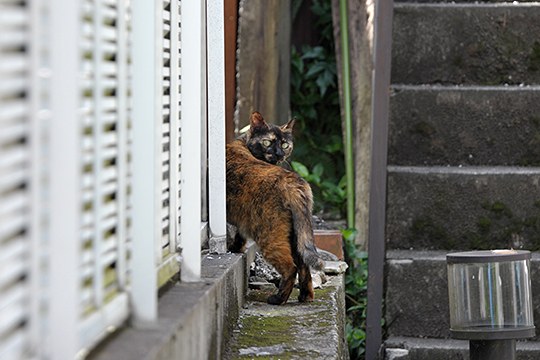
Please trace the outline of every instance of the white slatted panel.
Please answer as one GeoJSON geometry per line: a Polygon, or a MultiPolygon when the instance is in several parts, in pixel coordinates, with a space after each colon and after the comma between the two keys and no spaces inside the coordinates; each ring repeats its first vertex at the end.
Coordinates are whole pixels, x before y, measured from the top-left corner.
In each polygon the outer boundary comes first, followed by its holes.
{"type": "Polygon", "coordinates": [[[171,129],[171,98],[170,94],[171,88],[171,13],[170,9],[171,5],[170,0],[163,0],[162,25],[162,36],[163,34],[162,44],[157,45],[162,47],[161,51],[162,55],[162,88],[161,86],[162,95],[161,99],[162,113],[161,126],[162,124],[162,136],[161,140],[162,148],[161,168],[162,174],[162,184],[161,215],[162,219],[161,224],[161,232],[162,238],[161,243],[163,250],[163,257],[171,253],[170,244],[170,225],[169,220],[170,189],[170,185],[171,129]]]}
{"type": "Polygon", "coordinates": [[[26,3],[18,1],[0,0],[0,359],[25,359],[29,342],[29,329],[30,299],[28,278],[30,269],[29,256],[30,241],[28,236],[30,223],[29,209],[30,205],[29,181],[30,177],[29,120],[29,74],[30,58],[28,53],[29,35],[29,11],[26,3]]]}
{"type": "Polygon", "coordinates": [[[82,346],[89,347],[105,334],[108,326],[116,326],[128,316],[127,296],[124,290],[127,269],[126,262],[126,198],[127,186],[125,179],[127,151],[126,136],[127,129],[125,72],[120,69],[127,66],[126,57],[119,56],[126,46],[125,29],[119,30],[117,26],[126,24],[118,18],[125,16],[124,5],[115,0],[83,0],[81,25],[82,47],[81,61],[82,79],[82,96],[81,119],[82,137],[81,150],[83,162],[81,191],[82,195],[81,254],[81,300],[80,315],[82,320],[80,333],[82,346]],[[123,38],[119,37],[119,31],[123,31],[123,38]],[[126,62],[120,64],[119,58],[126,62]]]}
{"type": "Polygon", "coordinates": [[[161,61],[159,75],[161,79],[159,102],[161,113],[160,121],[161,127],[161,157],[160,161],[161,185],[160,214],[161,256],[158,273],[158,286],[162,285],[172,276],[177,273],[179,267],[178,262],[175,258],[176,246],[176,235],[178,227],[176,221],[178,217],[177,212],[178,175],[177,171],[178,165],[178,114],[179,110],[178,103],[179,95],[178,70],[179,62],[178,48],[179,35],[178,16],[179,6],[178,1],[162,0],[161,17],[158,21],[158,26],[161,30],[161,42],[156,44],[158,54],[161,54],[161,61]]]}
{"type": "Polygon", "coordinates": [[[180,93],[181,51],[180,36],[181,26],[180,22],[181,10],[180,1],[173,1],[171,4],[171,34],[170,38],[171,46],[171,79],[170,100],[171,104],[170,108],[171,114],[171,159],[170,182],[171,186],[170,209],[170,218],[175,220],[170,222],[170,232],[174,238],[175,242],[174,247],[178,245],[180,234],[180,212],[181,208],[180,191],[180,179],[181,163],[180,140],[181,132],[180,93]]]}

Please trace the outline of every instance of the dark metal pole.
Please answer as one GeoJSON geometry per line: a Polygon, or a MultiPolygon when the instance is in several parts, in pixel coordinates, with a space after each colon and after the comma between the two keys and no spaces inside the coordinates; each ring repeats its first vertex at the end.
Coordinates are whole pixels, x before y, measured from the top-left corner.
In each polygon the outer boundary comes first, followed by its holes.
{"type": "Polygon", "coordinates": [[[470,360],[516,360],[516,339],[507,339],[505,340],[471,340],[469,352],[470,354],[470,360]]]}
{"type": "Polygon", "coordinates": [[[368,294],[366,328],[366,360],[377,360],[382,342],[382,329],[381,325],[384,275],[385,245],[386,191],[387,161],[388,128],[390,85],[391,55],[392,31],[393,0],[375,0],[374,42],[374,61],[372,107],[372,132],[371,169],[369,215],[368,270],[368,294]]]}

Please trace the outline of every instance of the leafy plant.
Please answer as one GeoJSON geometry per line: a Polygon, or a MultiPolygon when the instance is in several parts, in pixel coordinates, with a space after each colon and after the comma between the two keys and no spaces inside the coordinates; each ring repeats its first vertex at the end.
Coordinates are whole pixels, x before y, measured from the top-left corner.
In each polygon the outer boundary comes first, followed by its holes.
{"type": "Polygon", "coordinates": [[[365,341],[366,337],[365,328],[365,324],[367,305],[367,281],[368,277],[367,252],[359,250],[355,243],[356,230],[352,229],[347,229],[342,231],[343,236],[345,243],[345,249],[346,259],[349,266],[345,278],[345,284],[347,315],[346,333],[351,359],[357,359],[362,358],[365,351],[365,341]]]}
{"type": "MultiPolygon", "coordinates": [[[[333,39],[332,6],[330,0],[313,0],[311,10],[316,17],[315,25],[320,36],[317,44],[302,46],[298,49],[293,47],[291,51],[291,108],[293,116],[297,118],[295,137],[294,159],[291,163],[292,168],[312,185],[315,202],[315,210],[322,213],[325,218],[333,217],[341,219],[345,217],[346,187],[341,123],[335,52],[333,39]]],[[[351,359],[362,359],[365,349],[365,323],[367,298],[367,253],[357,249],[354,240],[357,231],[350,229],[342,230],[345,241],[346,259],[349,267],[345,277],[347,317],[346,333],[351,359]]],[[[293,17],[299,9],[302,0],[293,0],[293,17]]]]}
{"type": "MultiPolygon", "coordinates": [[[[337,184],[324,178],[324,165],[320,162],[314,165],[311,171],[303,164],[292,160],[291,165],[294,171],[296,172],[312,185],[312,189],[316,197],[321,198],[324,203],[333,207],[340,214],[345,210],[341,209],[344,205],[346,200],[346,179],[344,175],[337,184]]],[[[316,203],[316,211],[331,211],[331,209],[323,209],[320,203],[316,203]]]]}
{"type": "Polygon", "coordinates": [[[311,10],[317,17],[316,25],[319,29],[320,39],[319,44],[313,46],[303,45],[300,50],[293,47],[291,54],[291,108],[293,116],[297,118],[294,158],[297,163],[305,165],[306,169],[312,169],[310,173],[319,177],[321,181],[315,182],[316,178],[307,179],[317,187],[319,191],[314,191],[316,206],[318,210],[336,217],[343,217],[345,209],[345,197],[340,195],[340,186],[344,173],[344,162],[339,103],[339,95],[337,89],[337,76],[332,31],[331,2],[327,0],[314,0],[311,10]]]}

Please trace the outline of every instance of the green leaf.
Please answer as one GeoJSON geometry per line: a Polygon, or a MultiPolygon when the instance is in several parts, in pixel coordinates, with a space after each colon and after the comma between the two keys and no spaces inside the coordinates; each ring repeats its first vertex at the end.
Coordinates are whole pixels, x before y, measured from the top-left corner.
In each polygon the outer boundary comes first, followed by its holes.
{"type": "Polygon", "coordinates": [[[316,74],[321,72],[325,70],[325,64],[320,62],[318,62],[310,66],[308,66],[308,70],[305,76],[307,78],[309,78],[316,74]]]}
{"type": "Polygon", "coordinates": [[[313,167],[312,171],[313,175],[314,175],[320,178],[324,172],[324,165],[323,167],[322,163],[318,163],[313,167]]]}
{"type": "Polygon", "coordinates": [[[309,171],[307,167],[301,163],[296,161],[292,161],[291,163],[293,170],[301,176],[301,177],[306,178],[309,176],[309,171]]]}
{"type": "Polygon", "coordinates": [[[343,236],[346,241],[354,241],[355,237],[357,236],[358,232],[356,229],[352,228],[348,228],[341,231],[343,236]]]}
{"type": "Polygon", "coordinates": [[[304,47],[303,51],[304,50],[306,50],[302,56],[302,59],[306,60],[311,59],[320,58],[323,56],[324,52],[324,48],[320,46],[315,46],[317,47],[304,47]]]}

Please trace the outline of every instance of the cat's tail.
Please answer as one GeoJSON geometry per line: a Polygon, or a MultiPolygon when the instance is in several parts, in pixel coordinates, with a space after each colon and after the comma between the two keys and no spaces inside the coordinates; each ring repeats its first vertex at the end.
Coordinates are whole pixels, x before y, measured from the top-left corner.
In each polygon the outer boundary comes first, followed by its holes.
{"type": "Polygon", "coordinates": [[[313,202],[311,188],[306,182],[302,182],[299,187],[294,191],[289,193],[289,204],[291,208],[293,227],[296,237],[296,244],[298,253],[302,258],[305,264],[314,269],[321,270],[324,268],[324,261],[320,258],[315,246],[313,236],[313,229],[312,210],[313,202]]]}

